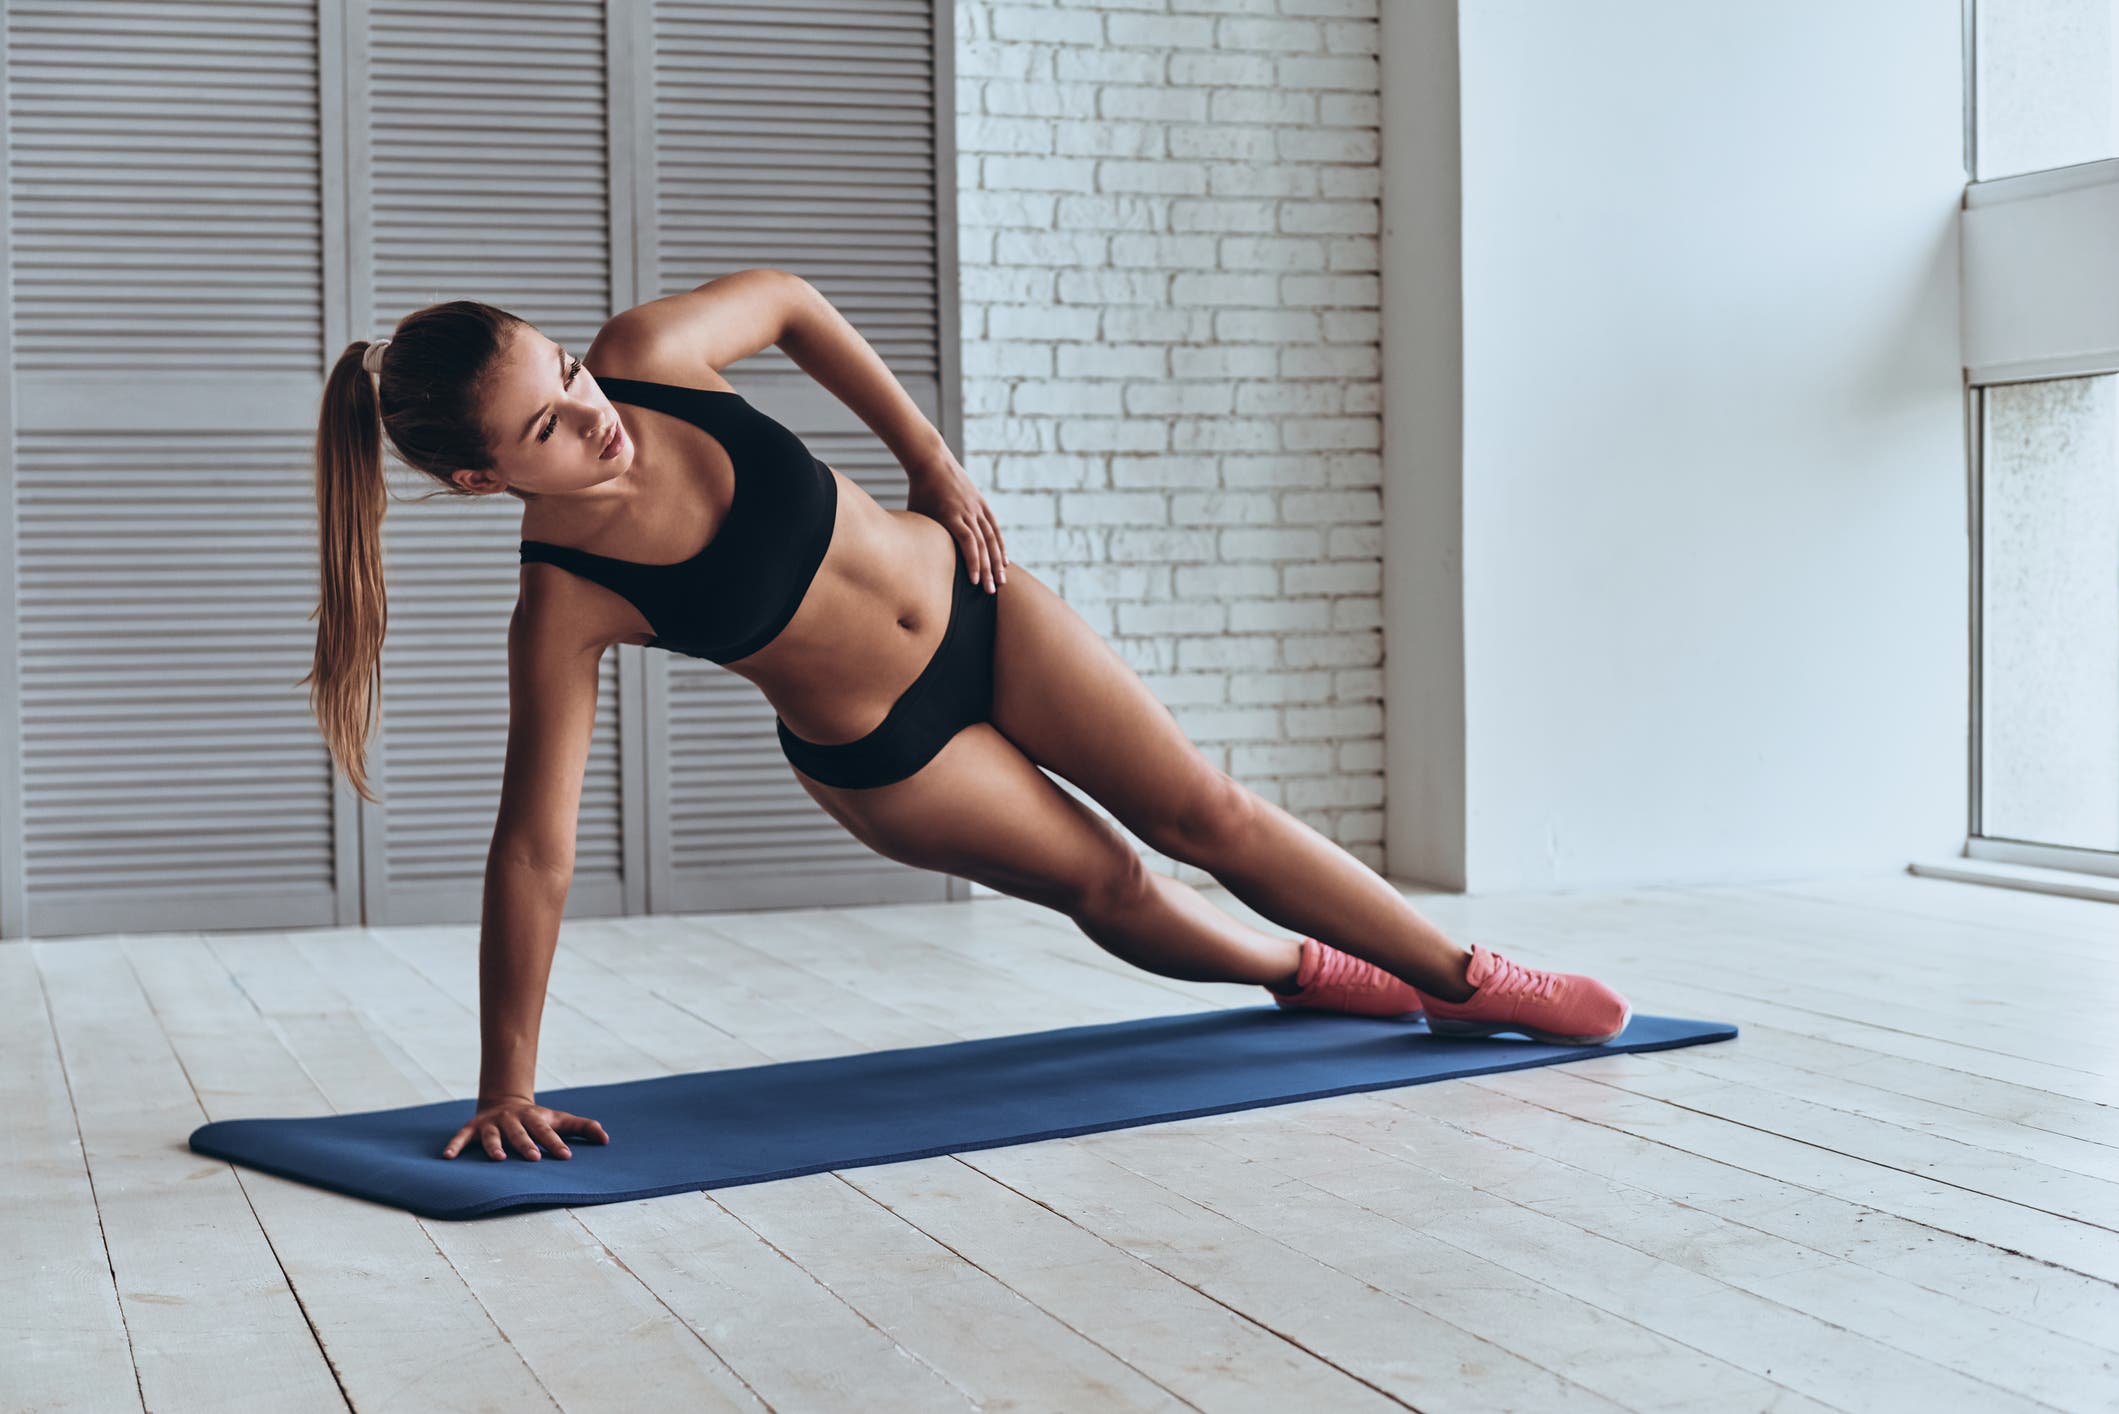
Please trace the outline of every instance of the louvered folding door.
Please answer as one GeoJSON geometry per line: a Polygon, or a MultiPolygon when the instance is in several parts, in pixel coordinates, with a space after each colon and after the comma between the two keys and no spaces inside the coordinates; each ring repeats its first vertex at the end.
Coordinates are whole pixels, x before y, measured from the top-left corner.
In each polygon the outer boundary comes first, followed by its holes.
{"type": "MultiPolygon", "coordinates": [[[[848,316],[933,422],[956,440],[942,404],[945,364],[953,376],[956,337],[949,151],[948,9],[929,0],[665,3],[638,12],[627,49],[653,63],[633,92],[641,155],[633,196],[645,299],[681,292],[722,271],[769,265],[800,272],[848,316]]],[[[944,880],[886,861],[855,842],[802,792],[778,750],[772,713],[750,683],[706,663],[653,654],[649,789],[651,894],[662,908],[701,909],[944,897],[944,880]]],[[[906,474],[870,429],[775,347],[725,372],[747,398],[800,433],[818,456],[893,509],[904,505],[906,474]]]]}
{"type": "MultiPolygon", "coordinates": [[[[800,271],[847,313],[954,443],[954,358],[946,0],[691,4],[580,0],[246,0],[242,5],[5,0],[7,201],[0,230],[12,304],[0,506],[12,517],[14,571],[0,585],[0,935],[476,919],[508,728],[505,627],[516,594],[520,502],[438,495],[438,484],[387,457],[393,500],[384,525],[390,613],[371,807],[334,782],[302,688],[313,641],[317,554],[310,452],[325,360],[422,303],[472,297],[510,308],[576,351],[615,310],[757,264],[800,271]]],[[[943,896],[944,881],[873,856],[807,800],[777,752],[770,709],[752,685],[712,665],[620,645],[604,657],[569,915],[943,896]]],[[[726,372],[737,387],[888,505],[902,505],[904,475],[872,432],[775,349],[726,372]]]]}
{"type": "Polygon", "coordinates": [[[317,14],[308,0],[255,0],[240,6],[107,4],[6,0],[4,16],[6,208],[0,226],[13,318],[0,326],[11,384],[0,498],[13,554],[0,583],[0,931],[9,936],[327,924],[357,917],[355,818],[336,794],[303,688],[314,638],[316,536],[310,465],[326,319],[317,14]]]}

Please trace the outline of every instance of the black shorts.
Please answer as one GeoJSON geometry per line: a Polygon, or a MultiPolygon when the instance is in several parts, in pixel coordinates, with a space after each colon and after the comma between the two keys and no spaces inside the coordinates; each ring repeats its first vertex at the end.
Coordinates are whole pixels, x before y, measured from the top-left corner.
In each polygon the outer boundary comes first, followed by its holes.
{"type": "Polygon", "coordinates": [[[875,787],[900,781],[920,770],[961,728],[989,718],[993,692],[993,659],[998,596],[971,580],[960,549],[954,560],[954,587],[949,619],[937,648],[922,671],[893,704],[883,721],[863,737],[847,743],[817,744],[798,737],[775,717],[782,752],[793,766],[823,784],[845,788],[875,787]]]}

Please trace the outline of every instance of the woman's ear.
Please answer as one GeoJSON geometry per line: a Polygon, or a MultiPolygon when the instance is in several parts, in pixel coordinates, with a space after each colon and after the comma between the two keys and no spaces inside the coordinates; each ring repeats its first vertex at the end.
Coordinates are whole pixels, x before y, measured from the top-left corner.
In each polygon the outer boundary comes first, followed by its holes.
{"type": "Polygon", "coordinates": [[[461,469],[451,474],[451,481],[460,491],[475,495],[486,495],[509,490],[507,483],[490,470],[461,469]]]}

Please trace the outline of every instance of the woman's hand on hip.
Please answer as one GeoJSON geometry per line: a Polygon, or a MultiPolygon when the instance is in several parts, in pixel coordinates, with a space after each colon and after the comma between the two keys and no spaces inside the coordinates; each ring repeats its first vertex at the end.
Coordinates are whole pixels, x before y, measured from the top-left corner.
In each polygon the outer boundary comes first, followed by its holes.
{"type": "Polygon", "coordinates": [[[907,509],[928,516],[946,527],[956,537],[971,580],[994,592],[997,582],[1005,582],[1008,557],[995,517],[980,491],[953,455],[944,449],[931,461],[909,470],[910,480],[907,509]]]}

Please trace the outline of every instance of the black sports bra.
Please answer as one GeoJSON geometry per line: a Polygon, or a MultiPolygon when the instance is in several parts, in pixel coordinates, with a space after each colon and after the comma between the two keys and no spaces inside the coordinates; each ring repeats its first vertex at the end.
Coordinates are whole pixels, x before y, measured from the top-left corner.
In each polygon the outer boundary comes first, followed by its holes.
{"type": "Polygon", "coordinates": [[[538,540],[521,540],[520,560],[550,562],[611,589],[638,607],[654,632],[646,645],[726,664],[765,647],[793,616],[829,547],[835,523],[836,479],[795,434],[733,392],[614,377],[597,378],[611,400],[664,412],[693,422],[722,445],[733,465],[735,492],[724,522],[703,548],[688,560],[665,564],[641,563],[538,540]]]}

